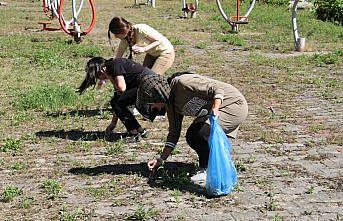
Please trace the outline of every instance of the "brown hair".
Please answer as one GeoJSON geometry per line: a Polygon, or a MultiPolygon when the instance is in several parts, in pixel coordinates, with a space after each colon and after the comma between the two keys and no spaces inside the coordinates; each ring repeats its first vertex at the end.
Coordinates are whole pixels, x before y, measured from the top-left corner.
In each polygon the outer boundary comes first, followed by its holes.
{"type": "Polygon", "coordinates": [[[108,38],[111,45],[111,38],[110,33],[116,34],[120,34],[127,33],[127,35],[125,38],[125,39],[128,43],[129,48],[130,52],[128,59],[132,59],[133,51],[132,52],[133,37],[134,31],[133,33],[133,28],[132,23],[129,22],[122,17],[118,16],[112,19],[109,25],[108,32],[108,38]]]}

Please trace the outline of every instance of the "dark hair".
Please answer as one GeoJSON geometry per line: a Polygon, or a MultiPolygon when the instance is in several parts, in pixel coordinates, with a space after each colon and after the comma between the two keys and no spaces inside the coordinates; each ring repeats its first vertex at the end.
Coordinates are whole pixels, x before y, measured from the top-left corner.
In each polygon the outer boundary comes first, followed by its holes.
{"type": "Polygon", "coordinates": [[[92,57],[87,63],[85,71],[86,71],[86,76],[81,85],[76,89],[78,89],[77,92],[81,94],[89,87],[91,86],[95,86],[97,82],[98,78],[98,74],[101,69],[101,67],[105,65],[107,61],[107,60],[101,57],[92,57]]]}
{"type": "Polygon", "coordinates": [[[134,31],[133,33],[133,28],[132,23],[129,22],[122,17],[118,16],[119,17],[114,17],[111,21],[109,25],[108,32],[108,38],[111,45],[111,38],[110,33],[117,34],[127,33],[127,37],[126,35],[125,39],[128,43],[129,48],[130,52],[128,59],[132,59],[133,51],[132,52],[133,37],[134,31]]]}

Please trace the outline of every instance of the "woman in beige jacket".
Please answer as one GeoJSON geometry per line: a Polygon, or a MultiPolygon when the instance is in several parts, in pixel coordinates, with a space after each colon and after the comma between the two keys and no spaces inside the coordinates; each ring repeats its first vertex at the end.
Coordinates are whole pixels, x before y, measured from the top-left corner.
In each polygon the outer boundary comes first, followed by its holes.
{"type": "Polygon", "coordinates": [[[163,152],[161,156],[148,162],[149,169],[153,171],[159,167],[168,157],[176,146],[181,133],[182,123],[184,116],[193,116],[196,118],[187,130],[186,136],[186,140],[190,147],[195,150],[199,157],[199,161],[200,173],[192,177],[192,181],[205,181],[206,175],[206,171],[209,155],[209,147],[208,140],[210,133],[209,115],[211,112],[218,117],[218,122],[228,137],[235,138],[240,124],[245,120],[248,114],[248,106],[245,98],[235,87],[229,84],[196,74],[188,73],[178,73],[167,80],[161,76],[157,75],[150,75],[143,78],[138,88],[136,106],[139,112],[144,116],[149,117],[150,113],[158,111],[162,108],[166,108],[169,125],[169,131],[163,152]]]}

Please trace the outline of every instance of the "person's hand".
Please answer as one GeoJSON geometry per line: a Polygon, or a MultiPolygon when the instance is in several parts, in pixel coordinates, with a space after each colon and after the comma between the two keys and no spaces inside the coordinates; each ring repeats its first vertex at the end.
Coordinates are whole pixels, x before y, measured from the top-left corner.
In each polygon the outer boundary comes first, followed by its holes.
{"type": "Polygon", "coordinates": [[[213,115],[219,117],[219,108],[213,108],[212,111],[213,115]]]}
{"type": "Polygon", "coordinates": [[[132,51],[136,54],[142,53],[146,52],[146,48],[145,47],[137,46],[139,45],[135,45],[132,47],[132,51]]]}
{"type": "Polygon", "coordinates": [[[106,129],[105,131],[105,135],[108,136],[112,134],[114,129],[116,125],[115,125],[111,123],[106,129]]]}
{"type": "Polygon", "coordinates": [[[158,167],[162,165],[163,161],[161,158],[156,158],[154,159],[149,161],[148,164],[148,168],[149,170],[154,172],[157,168],[158,170],[158,167]]]}

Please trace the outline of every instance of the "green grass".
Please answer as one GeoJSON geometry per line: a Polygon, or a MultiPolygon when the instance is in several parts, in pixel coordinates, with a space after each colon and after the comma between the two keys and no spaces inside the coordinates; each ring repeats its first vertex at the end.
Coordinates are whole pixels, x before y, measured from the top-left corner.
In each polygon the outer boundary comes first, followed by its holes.
{"type": "Polygon", "coordinates": [[[1,202],[3,202],[7,203],[11,201],[16,197],[22,194],[22,190],[17,187],[11,186],[6,186],[1,195],[1,202]]]}
{"type": "Polygon", "coordinates": [[[106,151],[107,155],[114,155],[120,153],[122,153],[123,152],[125,147],[124,144],[125,144],[123,140],[119,140],[115,142],[110,146],[106,147],[106,151]]]}
{"type": "Polygon", "coordinates": [[[48,199],[52,199],[53,200],[57,198],[62,189],[62,187],[58,181],[54,179],[46,179],[42,185],[42,188],[45,190],[48,195],[48,199]]]}
{"type": "Polygon", "coordinates": [[[3,152],[8,152],[12,151],[13,152],[17,152],[22,149],[22,144],[20,139],[10,138],[8,138],[6,139],[4,144],[0,146],[0,151],[3,152]]]}

